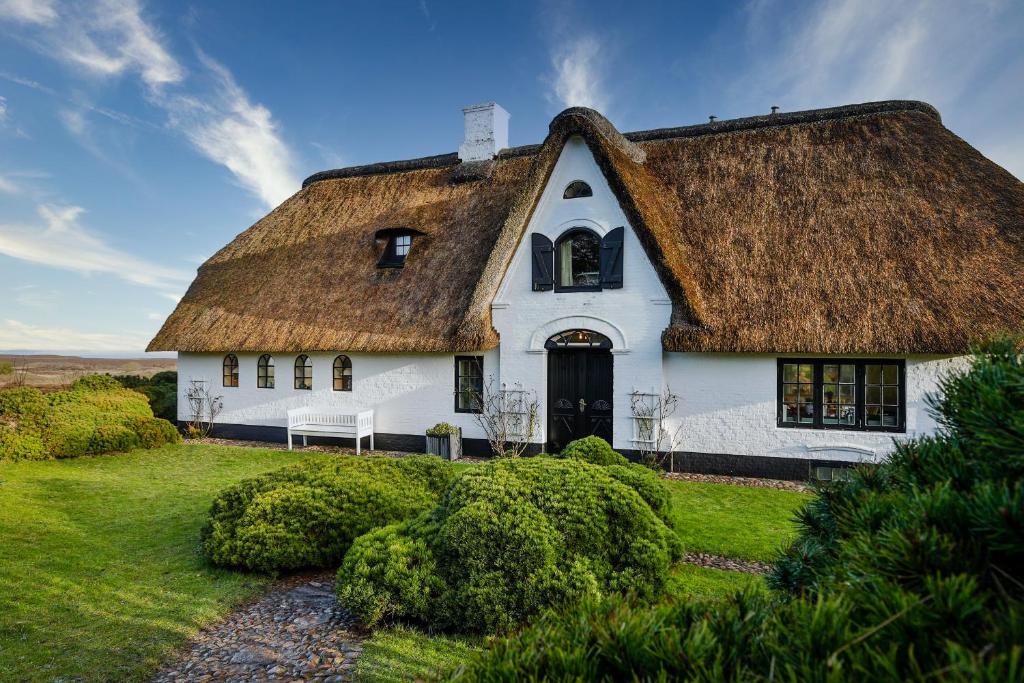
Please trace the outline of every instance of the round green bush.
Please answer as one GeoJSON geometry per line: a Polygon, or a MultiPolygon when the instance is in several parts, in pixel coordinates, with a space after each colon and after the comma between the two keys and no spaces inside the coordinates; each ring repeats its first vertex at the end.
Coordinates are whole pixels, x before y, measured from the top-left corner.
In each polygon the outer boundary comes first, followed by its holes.
{"type": "Polygon", "coordinates": [[[131,419],[130,426],[137,436],[141,448],[153,448],[172,443],[177,443],[181,441],[181,435],[175,426],[166,420],[154,417],[146,417],[136,416],[131,419]]]}
{"type": "Polygon", "coordinates": [[[122,385],[117,379],[108,374],[93,374],[80,377],[72,383],[71,391],[99,391],[115,389],[121,389],[122,385]]]}
{"type": "Polygon", "coordinates": [[[336,565],[355,538],[373,529],[409,518],[435,505],[441,493],[455,475],[449,464],[435,456],[409,456],[404,458],[344,458],[304,461],[232,486],[221,492],[212,504],[209,520],[202,532],[203,553],[214,564],[266,571],[283,571],[336,565]]]}
{"type": "Polygon", "coordinates": [[[46,448],[39,436],[31,433],[17,433],[14,429],[0,427],[0,461],[35,460],[47,459],[48,455],[46,448]]]}
{"type": "Polygon", "coordinates": [[[602,466],[615,465],[626,465],[630,462],[623,456],[615,451],[608,442],[598,436],[589,436],[584,438],[573,441],[566,445],[562,452],[561,457],[582,460],[589,463],[602,466]]]}
{"type": "Polygon", "coordinates": [[[28,387],[0,390],[0,415],[15,418],[20,422],[35,423],[42,419],[49,406],[46,396],[36,388],[28,387]]]}
{"type": "Polygon", "coordinates": [[[640,496],[651,508],[668,526],[672,527],[671,514],[671,499],[669,490],[664,481],[658,473],[640,464],[633,463],[626,465],[611,465],[605,467],[605,472],[620,482],[635,490],[640,496]]]}
{"type": "Polygon", "coordinates": [[[465,472],[449,488],[438,507],[418,519],[356,539],[338,573],[339,599],[370,626],[388,619],[427,623],[435,629],[489,633],[515,628],[548,606],[569,603],[615,591],[631,591],[650,598],[661,593],[671,562],[681,553],[675,536],[636,491],[600,467],[571,459],[531,458],[493,462],[465,472]]]}
{"type": "Polygon", "coordinates": [[[125,452],[139,447],[140,443],[138,435],[131,429],[123,425],[114,424],[96,426],[92,430],[87,447],[87,452],[95,454],[113,452],[125,452]]]}

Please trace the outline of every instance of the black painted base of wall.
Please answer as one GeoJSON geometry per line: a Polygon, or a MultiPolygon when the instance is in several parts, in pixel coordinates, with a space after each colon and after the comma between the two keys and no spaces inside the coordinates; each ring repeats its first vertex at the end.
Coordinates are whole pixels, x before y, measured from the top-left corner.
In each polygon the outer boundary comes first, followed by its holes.
{"type": "MultiPolygon", "coordinates": [[[[677,452],[671,462],[665,462],[665,468],[680,472],[804,481],[813,478],[815,467],[847,468],[855,464],[851,462],[813,459],[684,452],[677,452]]],[[[287,443],[287,431],[284,427],[231,424],[215,424],[210,435],[220,438],[287,443]]],[[[374,435],[375,448],[379,450],[419,453],[426,451],[425,435],[378,433],[374,435]]],[[[491,457],[491,451],[486,439],[463,438],[463,455],[477,457],[491,457]]],[[[354,448],[356,440],[342,438],[306,437],[309,445],[337,445],[354,448]]],[[[535,455],[543,451],[541,444],[531,444],[525,455],[535,455]]],[[[634,461],[641,460],[638,451],[622,450],[623,455],[634,461]]],[[[293,447],[301,448],[301,437],[293,437],[293,447]]],[[[363,437],[362,448],[369,448],[369,437],[363,437]]]]}

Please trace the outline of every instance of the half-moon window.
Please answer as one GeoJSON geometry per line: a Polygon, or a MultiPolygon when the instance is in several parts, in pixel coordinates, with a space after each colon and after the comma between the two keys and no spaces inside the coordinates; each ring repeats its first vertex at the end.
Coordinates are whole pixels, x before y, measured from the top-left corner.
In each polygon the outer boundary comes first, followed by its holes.
{"type": "Polygon", "coordinates": [[[239,387],[239,366],[237,357],[233,354],[229,354],[224,357],[223,364],[223,387],[239,387]]]}
{"type": "Polygon", "coordinates": [[[591,187],[586,183],[576,179],[567,186],[563,194],[563,199],[570,199],[586,197],[590,197],[593,195],[591,187]]]}
{"type": "Polygon", "coordinates": [[[601,285],[600,261],[601,241],[597,234],[585,228],[574,228],[561,236],[555,246],[556,291],[579,290],[599,290],[601,285]]]}
{"type": "Polygon", "coordinates": [[[340,355],[334,360],[333,369],[333,391],[352,391],[352,364],[350,359],[344,355],[340,355]]]}
{"type": "Polygon", "coordinates": [[[295,362],[294,373],[294,388],[297,390],[312,390],[313,368],[312,363],[307,355],[299,355],[295,362]]]}
{"type": "Polygon", "coordinates": [[[257,384],[258,388],[266,388],[273,389],[275,385],[274,364],[273,357],[268,354],[264,354],[258,359],[257,374],[257,384]]]}
{"type": "Polygon", "coordinates": [[[612,341],[604,335],[593,331],[582,329],[576,329],[558,333],[549,338],[545,343],[545,348],[550,350],[555,349],[612,349],[612,341]]]}

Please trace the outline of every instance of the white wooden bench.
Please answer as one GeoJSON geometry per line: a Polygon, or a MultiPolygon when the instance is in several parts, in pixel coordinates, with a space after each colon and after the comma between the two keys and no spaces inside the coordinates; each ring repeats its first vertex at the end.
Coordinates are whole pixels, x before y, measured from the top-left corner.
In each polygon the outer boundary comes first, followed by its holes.
{"type": "Polygon", "coordinates": [[[338,413],[326,408],[305,407],[287,410],[288,422],[288,449],[292,450],[292,435],[302,436],[304,447],[308,436],[348,438],[355,438],[357,455],[360,453],[362,437],[370,436],[370,450],[374,449],[374,411],[372,410],[351,414],[338,413]]]}

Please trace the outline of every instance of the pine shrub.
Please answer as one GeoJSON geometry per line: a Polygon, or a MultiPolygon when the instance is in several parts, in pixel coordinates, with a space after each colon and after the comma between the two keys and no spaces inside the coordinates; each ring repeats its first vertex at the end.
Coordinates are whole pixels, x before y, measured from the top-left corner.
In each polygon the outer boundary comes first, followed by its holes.
{"type": "Polygon", "coordinates": [[[328,460],[308,460],[241,482],[222,491],[212,504],[209,520],[202,532],[203,553],[214,564],[271,572],[290,571],[306,568],[336,566],[355,538],[376,528],[409,518],[435,505],[443,491],[455,476],[449,463],[433,456],[409,456],[404,458],[340,458],[328,460]]]}
{"type": "Polygon", "coordinates": [[[671,562],[681,554],[677,538],[638,493],[600,467],[569,459],[533,458],[493,462],[464,473],[450,487],[434,510],[406,523],[382,529],[357,539],[346,555],[338,574],[339,599],[370,626],[391,620],[422,623],[439,630],[487,633],[510,630],[551,606],[629,589],[650,599],[661,593],[671,562]]]}
{"type": "Polygon", "coordinates": [[[575,459],[602,466],[613,465],[627,465],[629,461],[623,456],[614,450],[610,444],[602,438],[597,436],[590,436],[572,441],[566,445],[561,454],[562,457],[575,459]]]}
{"type": "Polygon", "coordinates": [[[977,354],[969,371],[944,378],[931,407],[942,428],[937,435],[900,444],[886,465],[856,470],[850,480],[826,484],[800,514],[801,535],[778,561],[769,580],[780,592],[773,597],[739,594],[723,604],[645,604],[642,600],[593,602],[571,612],[550,613],[514,639],[504,640],[455,675],[455,680],[730,680],[901,681],[905,680],[1024,681],[1024,383],[1024,362],[1012,342],[1000,342],[977,354]]]}

